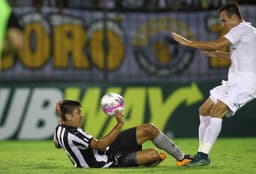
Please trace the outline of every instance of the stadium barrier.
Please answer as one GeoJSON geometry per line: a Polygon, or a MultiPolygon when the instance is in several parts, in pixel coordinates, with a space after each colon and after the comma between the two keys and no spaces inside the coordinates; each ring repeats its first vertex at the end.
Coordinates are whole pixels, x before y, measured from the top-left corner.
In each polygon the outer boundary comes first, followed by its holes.
{"type": "MultiPolygon", "coordinates": [[[[125,124],[124,128],[132,127],[145,122],[151,122],[157,125],[163,131],[172,137],[196,137],[199,123],[198,108],[208,96],[208,90],[218,83],[197,83],[184,83],[180,84],[174,83],[150,84],[133,84],[129,83],[123,84],[115,84],[109,85],[101,83],[86,84],[82,83],[54,83],[50,84],[40,83],[35,84],[33,83],[1,83],[0,94],[0,140],[13,139],[18,139],[22,140],[29,139],[47,139],[52,138],[53,132],[57,122],[57,118],[55,112],[55,104],[58,100],[69,99],[80,100],[83,108],[84,118],[84,123],[83,128],[94,136],[99,137],[106,134],[112,128],[115,123],[115,119],[105,115],[100,108],[100,99],[105,93],[114,92],[121,94],[125,99],[125,124]]],[[[255,102],[253,102],[240,110],[234,118],[224,119],[224,124],[222,132],[220,136],[227,137],[243,137],[256,136],[256,128],[254,125],[256,119],[255,115],[256,111],[255,102]]]]}

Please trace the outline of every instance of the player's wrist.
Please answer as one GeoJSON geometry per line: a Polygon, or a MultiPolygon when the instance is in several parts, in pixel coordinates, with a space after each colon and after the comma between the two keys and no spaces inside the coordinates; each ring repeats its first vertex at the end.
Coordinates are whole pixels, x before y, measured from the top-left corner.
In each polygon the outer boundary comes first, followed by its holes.
{"type": "Polygon", "coordinates": [[[122,128],[124,124],[123,122],[118,122],[116,126],[116,128],[122,128]]]}

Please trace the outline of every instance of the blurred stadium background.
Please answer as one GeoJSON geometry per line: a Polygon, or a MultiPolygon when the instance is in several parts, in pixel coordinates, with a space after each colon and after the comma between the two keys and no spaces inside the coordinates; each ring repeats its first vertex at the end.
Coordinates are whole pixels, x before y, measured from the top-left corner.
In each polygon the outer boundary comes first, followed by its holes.
{"type": "MultiPolygon", "coordinates": [[[[174,31],[191,39],[204,40],[215,39],[224,34],[218,19],[217,11],[221,5],[231,1],[227,0],[89,0],[8,0],[23,27],[25,41],[23,50],[17,54],[1,58],[0,87],[0,139],[49,139],[56,124],[56,118],[54,110],[56,100],[68,98],[81,100],[84,107],[85,117],[84,128],[96,136],[101,136],[111,128],[112,121],[101,112],[99,106],[100,97],[105,93],[111,91],[117,92],[124,96],[126,100],[127,127],[146,122],[153,122],[170,136],[181,137],[196,137],[198,122],[197,109],[208,96],[208,91],[226,77],[226,73],[230,62],[217,57],[204,58],[198,50],[186,48],[174,42],[170,36],[170,32],[174,31]]],[[[226,137],[256,136],[255,120],[256,106],[254,101],[238,112],[236,117],[225,121],[221,136],[226,137]]],[[[244,19],[256,26],[256,1],[245,0],[236,2],[240,4],[244,19]]]]}

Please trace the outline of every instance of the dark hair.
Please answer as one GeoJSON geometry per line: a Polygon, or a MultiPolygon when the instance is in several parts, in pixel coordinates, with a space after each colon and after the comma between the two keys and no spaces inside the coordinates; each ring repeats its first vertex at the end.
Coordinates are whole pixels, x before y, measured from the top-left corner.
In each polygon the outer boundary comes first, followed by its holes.
{"type": "Polygon", "coordinates": [[[64,100],[61,105],[61,116],[63,121],[67,120],[66,119],[65,114],[72,114],[73,110],[74,112],[75,107],[81,107],[81,105],[79,101],[69,100],[64,100]]]}
{"type": "Polygon", "coordinates": [[[225,11],[227,13],[228,17],[232,17],[230,16],[235,15],[240,19],[242,19],[242,17],[239,6],[237,3],[230,3],[228,4],[227,4],[221,7],[219,11],[219,15],[222,11],[225,11]]]}

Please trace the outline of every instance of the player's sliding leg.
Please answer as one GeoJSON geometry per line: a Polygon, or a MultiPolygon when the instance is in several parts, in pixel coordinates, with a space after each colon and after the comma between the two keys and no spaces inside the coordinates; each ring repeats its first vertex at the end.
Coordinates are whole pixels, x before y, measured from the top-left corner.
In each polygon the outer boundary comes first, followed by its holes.
{"type": "Polygon", "coordinates": [[[150,124],[146,124],[139,126],[137,130],[137,136],[138,144],[142,144],[143,142],[148,140],[152,140],[153,144],[157,147],[163,150],[175,158],[177,162],[175,163],[179,166],[183,166],[189,162],[191,161],[191,157],[188,155],[184,154],[176,144],[172,141],[163,133],[157,129],[154,125],[150,124]]]}
{"type": "Polygon", "coordinates": [[[173,156],[176,160],[176,165],[179,166],[183,166],[189,162],[191,161],[191,159],[189,155],[184,154],[178,146],[164,134],[161,131],[152,141],[155,146],[166,151],[169,155],[173,156]]]}

